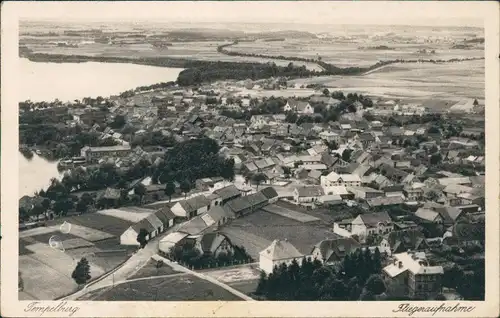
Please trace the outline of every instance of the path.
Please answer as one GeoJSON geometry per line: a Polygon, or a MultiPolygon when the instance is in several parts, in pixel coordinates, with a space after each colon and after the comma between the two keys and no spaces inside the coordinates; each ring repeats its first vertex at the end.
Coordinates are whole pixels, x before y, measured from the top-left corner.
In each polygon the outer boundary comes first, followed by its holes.
{"type": "Polygon", "coordinates": [[[140,249],[136,252],[123,264],[119,267],[105,274],[100,278],[88,284],[82,289],[61,299],[62,300],[75,300],[92,291],[100,289],[107,286],[111,286],[119,282],[126,281],[128,277],[130,277],[140,270],[150,259],[154,255],[158,252],[158,241],[168,234],[177,230],[182,223],[176,225],[152,240],[142,249],[140,249]]]}
{"type": "Polygon", "coordinates": [[[175,270],[186,273],[188,273],[201,279],[208,281],[225,289],[235,295],[247,301],[256,301],[250,297],[219,281],[207,275],[197,272],[191,270],[167,259],[158,255],[153,255],[153,259],[157,260],[161,260],[165,263],[170,266],[175,270]]]}

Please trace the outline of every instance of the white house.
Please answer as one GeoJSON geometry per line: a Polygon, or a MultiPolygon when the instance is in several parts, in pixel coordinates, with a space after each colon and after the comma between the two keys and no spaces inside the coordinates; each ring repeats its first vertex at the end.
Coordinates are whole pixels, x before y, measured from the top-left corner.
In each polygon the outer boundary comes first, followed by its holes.
{"type": "Polygon", "coordinates": [[[377,212],[379,213],[362,214],[356,217],[352,222],[351,234],[359,236],[361,242],[365,241],[367,236],[373,234],[379,234],[381,235],[389,233],[393,231],[394,225],[388,213],[386,212],[377,212]]]}
{"type": "Polygon", "coordinates": [[[299,204],[304,203],[308,203],[319,202],[319,198],[325,195],[324,194],[323,187],[314,185],[315,186],[307,186],[299,187],[295,188],[294,193],[294,199],[295,203],[299,204]]]}
{"type": "Polygon", "coordinates": [[[284,110],[285,112],[290,111],[296,112],[302,114],[313,114],[314,110],[312,106],[307,102],[292,100],[288,100],[286,105],[284,106],[284,110]]]}
{"type": "Polygon", "coordinates": [[[137,240],[137,237],[141,229],[145,229],[148,233],[145,239],[149,240],[164,232],[169,228],[171,228],[174,224],[175,215],[167,208],[163,208],[149,215],[135,224],[129,227],[120,237],[120,245],[133,245],[138,246],[139,244],[137,240]]]}
{"type": "Polygon", "coordinates": [[[261,270],[268,274],[272,273],[275,266],[279,267],[283,263],[290,265],[295,259],[300,266],[304,255],[299,252],[292,244],[286,240],[274,240],[269,247],[259,253],[259,266],[261,270]]]}
{"type": "Polygon", "coordinates": [[[323,187],[338,186],[346,186],[357,187],[361,186],[361,178],[356,174],[337,174],[336,172],[332,172],[326,176],[322,176],[321,179],[321,184],[323,187]]]}
{"type": "Polygon", "coordinates": [[[341,142],[341,136],[338,134],[332,131],[324,131],[319,134],[320,138],[329,142],[334,142],[338,144],[341,142]]]}
{"type": "Polygon", "coordinates": [[[203,195],[201,195],[185,200],[179,201],[171,207],[171,210],[176,216],[184,218],[191,218],[204,213],[208,211],[209,206],[211,205],[211,201],[203,195]]]}

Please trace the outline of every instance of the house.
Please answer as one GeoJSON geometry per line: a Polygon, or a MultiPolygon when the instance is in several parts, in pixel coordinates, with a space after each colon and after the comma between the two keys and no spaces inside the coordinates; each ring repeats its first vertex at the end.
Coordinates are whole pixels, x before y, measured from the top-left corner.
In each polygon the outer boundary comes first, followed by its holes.
{"type": "Polygon", "coordinates": [[[270,205],[271,204],[277,202],[279,198],[279,196],[275,189],[272,187],[267,187],[259,191],[267,198],[267,199],[270,205]]]}
{"type": "Polygon", "coordinates": [[[415,212],[415,216],[421,220],[425,222],[428,222],[438,224],[442,224],[444,220],[442,216],[437,212],[433,210],[425,208],[420,208],[415,212]]]}
{"type": "Polygon", "coordinates": [[[234,184],[233,184],[213,191],[212,194],[217,195],[220,199],[220,203],[218,204],[224,204],[231,200],[232,200],[241,196],[242,195],[240,191],[238,190],[234,184]]]}
{"type": "Polygon", "coordinates": [[[406,230],[394,231],[386,235],[381,241],[380,246],[383,249],[389,250],[393,254],[402,253],[409,250],[414,251],[423,250],[429,247],[428,246],[424,236],[420,230],[413,229],[406,230]]]}
{"type": "Polygon", "coordinates": [[[404,197],[404,192],[403,194],[404,187],[401,185],[395,185],[391,186],[385,187],[381,189],[385,194],[386,197],[404,197]]]}
{"type": "Polygon", "coordinates": [[[322,176],[321,179],[321,185],[325,187],[334,186],[346,186],[356,187],[361,186],[361,179],[359,175],[353,174],[337,174],[336,172],[332,172],[326,176],[322,176]]]}
{"type": "Polygon", "coordinates": [[[329,142],[334,142],[338,145],[341,141],[341,136],[333,131],[326,130],[318,134],[320,138],[329,142]]]}
{"type": "Polygon", "coordinates": [[[95,163],[99,161],[99,159],[106,157],[118,158],[122,158],[128,156],[132,151],[131,147],[127,144],[128,145],[123,145],[100,147],[92,147],[86,146],[81,149],[80,154],[81,157],[85,158],[87,163],[95,163]]]}
{"type": "Polygon", "coordinates": [[[235,199],[228,201],[223,207],[234,213],[236,217],[239,217],[253,212],[261,208],[269,203],[269,202],[265,195],[259,192],[245,196],[239,197],[235,199]]]}
{"type": "Polygon", "coordinates": [[[231,220],[236,218],[235,214],[227,208],[219,205],[212,208],[205,213],[202,217],[207,224],[211,224],[208,226],[214,226],[212,227],[217,228],[227,223],[231,220]]]}
{"type": "Polygon", "coordinates": [[[308,186],[298,187],[294,189],[294,200],[296,204],[309,203],[317,202],[320,199],[318,198],[324,195],[324,193],[323,188],[320,186],[315,185],[311,186],[308,186]]]}
{"type": "Polygon", "coordinates": [[[345,256],[353,252],[357,249],[361,247],[360,243],[354,239],[349,237],[345,237],[341,238],[324,240],[315,245],[311,253],[313,259],[317,259],[323,263],[330,265],[336,265],[340,264],[343,260],[345,256]]]}
{"type": "Polygon", "coordinates": [[[185,218],[189,219],[206,212],[211,204],[211,201],[207,199],[204,195],[201,195],[185,200],[180,201],[176,203],[171,207],[171,211],[178,217],[185,218]]]}
{"type": "Polygon", "coordinates": [[[156,220],[152,221],[156,224],[152,224],[150,219],[149,221],[147,217],[134,224],[124,231],[120,237],[120,245],[127,245],[138,246],[140,245],[137,239],[138,235],[142,229],[146,230],[148,234],[146,236],[146,240],[149,240],[155,236],[156,236],[158,230],[157,225],[162,221],[155,222],[156,220]]]}
{"type": "Polygon", "coordinates": [[[346,187],[349,192],[353,193],[355,198],[357,199],[361,199],[365,200],[383,196],[384,192],[382,191],[367,187],[363,187],[359,186],[355,187],[348,186],[350,187],[346,187]]]}
{"type": "Polygon", "coordinates": [[[376,213],[363,214],[359,215],[352,221],[352,229],[351,231],[353,235],[357,235],[360,239],[361,242],[365,241],[368,236],[378,234],[380,235],[389,233],[394,230],[394,225],[391,218],[387,212],[380,212],[376,213]]]}
{"type": "Polygon", "coordinates": [[[412,298],[418,297],[425,299],[432,299],[442,292],[442,279],[444,271],[442,266],[430,266],[423,252],[415,253],[406,253],[393,254],[392,262],[383,269],[384,276],[389,295],[408,296],[412,298]]]}
{"type": "Polygon", "coordinates": [[[261,270],[268,274],[272,273],[275,267],[279,267],[282,263],[289,265],[295,260],[300,266],[304,255],[299,252],[287,239],[281,240],[277,240],[272,241],[271,245],[259,253],[259,266],[261,270]]]}
{"type": "Polygon", "coordinates": [[[227,236],[221,233],[217,232],[210,232],[197,236],[194,240],[194,248],[199,251],[201,255],[208,256],[218,257],[224,254],[232,254],[234,251],[233,245],[227,236]]]}
{"type": "Polygon", "coordinates": [[[170,233],[164,237],[159,241],[159,252],[164,256],[168,256],[171,252],[176,246],[180,246],[189,235],[188,233],[180,232],[173,232],[171,233],[170,233]]]}
{"type": "Polygon", "coordinates": [[[298,101],[290,99],[289,99],[284,107],[284,111],[287,112],[296,112],[300,114],[312,114],[314,113],[314,109],[308,102],[298,101]]]}

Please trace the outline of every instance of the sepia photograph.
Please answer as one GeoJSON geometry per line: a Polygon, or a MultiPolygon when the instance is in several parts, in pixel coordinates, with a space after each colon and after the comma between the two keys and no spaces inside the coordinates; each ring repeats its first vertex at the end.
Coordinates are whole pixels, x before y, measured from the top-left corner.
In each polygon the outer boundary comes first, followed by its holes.
{"type": "MultiPolygon", "coordinates": [[[[223,315],[221,307],[232,303],[288,301],[267,316],[281,316],[279,308],[307,301],[359,307],[359,301],[389,307],[379,315],[479,317],[498,314],[498,135],[498,37],[498,3],[339,2],[313,1],[279,2],[136,2],[72,3],[55,1],[46,3],[8,3],[1,11],[13,12],[13,18],[2,22],[2,35],[17,42],[2,41],[2,82],[7,71],[6,60],[12,61],[9,89],[2,85],[2,122],[4,126],[2,172],[2,311],[34,316],[112,315],[121,309],[123,315],[140,315],[126,310],[122,302],[181,302],[175,313],[156,311],[157,315],[197,315],[181,309],[183,303],[196,302],[209,316],[223,315]],[[106,311],[91,310],[95,303],[114,306],[106,311]]],[[[251,312],[243,307],[226,308],[225,315],[244,316],[251,312]]],[[[341,315],[341,311],[321,309],[324,316],[341,315]]],[[[308,317],[316,312],[305,307],[299,312],[308,317]]]]}

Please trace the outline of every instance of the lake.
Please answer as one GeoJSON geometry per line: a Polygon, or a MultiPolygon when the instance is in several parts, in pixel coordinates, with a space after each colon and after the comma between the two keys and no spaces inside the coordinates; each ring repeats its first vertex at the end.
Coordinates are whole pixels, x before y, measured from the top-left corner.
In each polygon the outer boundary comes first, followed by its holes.
{"type": "Polygon", "coordinates": [[[34,101],[52,101],[58,99],[64,102],[87,97],[95,97],[100,96],[105,97],[138,87],[162,82],[175,81],[183,69],[159,67],[126,63],[107,63],[95,62],[73,63],[56,63],[34,62],[22,57],[19,64],[20,70],[19,101],[29,100],[34,101]]]}
{"type": "MultiPolygon", "coordinates": [[[[176,68],[167,68],[121,63],[102,63],[96,62],[74,63],[56,63],[32,62],[23,58],[20,62],[20,78],[19,101],[29,100],[36,101],[52,101],[56,99],[63,101],[71,101],[88,97],[95,97],[99,96],[106,97],[117,94],[140,86],[149,85],[161,82],[175,81],[182,69],[176,68]]],[[[31,195],[35,192],[48,186],[51,178],[62,176],[57,169],[57,162],[49,162],[35,154],[31,160],[26,159],[22,154],[18,152],[20,173],[19,186],[19,198],[25,195],[31,195]]]]}
{"type": "Polygon", "coordinates": [[[50,162],[43,158],[35,154],[31,159],[27,159],[20,153],[18,153],[19,167],[19,198],[25,195],[32,195],[38,190],[45,189],[49,186],[51,178],[59,178],[63,175],[57,170],[57,162],[50,162]]]}

